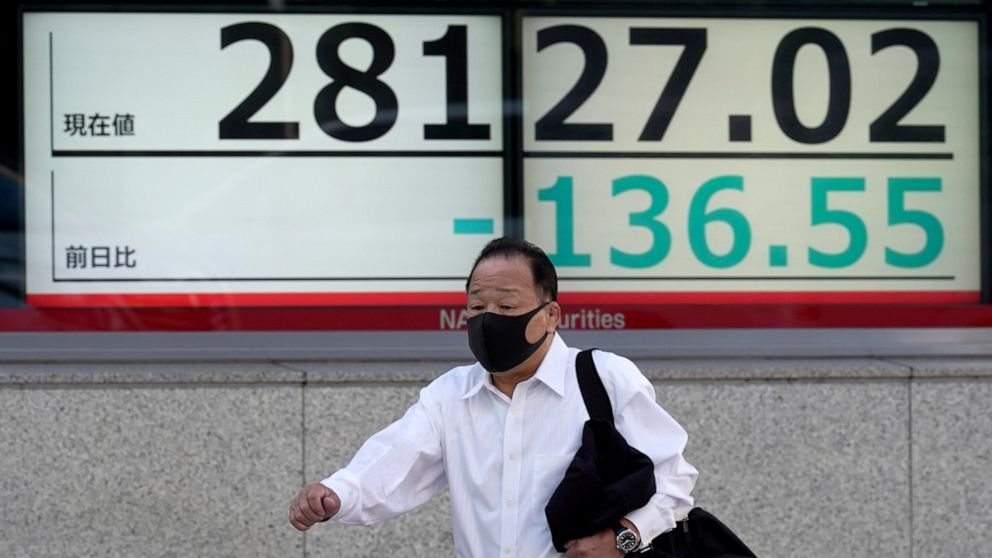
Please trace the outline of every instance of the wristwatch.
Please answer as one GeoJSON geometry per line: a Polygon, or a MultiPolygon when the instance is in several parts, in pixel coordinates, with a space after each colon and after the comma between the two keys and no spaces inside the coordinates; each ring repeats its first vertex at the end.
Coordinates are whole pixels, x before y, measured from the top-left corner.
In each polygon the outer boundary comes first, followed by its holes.
{"type": "Polygon", "coordinates": [[[616,537],[616,547],[625,554],[631,553],[632,552],[639,547],[639,538],[633,531],[625,527],[618,522],[612,527],[616,537]]]}

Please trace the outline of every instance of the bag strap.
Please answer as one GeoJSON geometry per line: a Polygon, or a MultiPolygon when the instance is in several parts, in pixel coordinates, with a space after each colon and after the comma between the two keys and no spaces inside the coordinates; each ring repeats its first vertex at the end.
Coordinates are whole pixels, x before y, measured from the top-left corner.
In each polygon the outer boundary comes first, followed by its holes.
{"type": "Polygon", "coordinates": [[[580,352],[576,359],[576,370],[579,387],[586,407],[591,419],[596,419],[609,422],[610,424],[614,423],[612,407],[607,393],[596,368],[592,355],[593,349],[587,349],[580,352]]]}

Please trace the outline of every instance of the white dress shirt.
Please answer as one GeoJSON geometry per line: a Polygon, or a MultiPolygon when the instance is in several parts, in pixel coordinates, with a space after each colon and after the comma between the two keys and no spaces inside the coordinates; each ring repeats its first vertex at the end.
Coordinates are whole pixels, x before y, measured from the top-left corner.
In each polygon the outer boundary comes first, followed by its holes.
{"type": "MultiPolygon", "coordinates": [[[[494,387],[488,373],[478,363],[452,369],[421,390],[419,399],[401,419],[369,438],[347,466],[321,482],[339,495],[342,507],[332,520],[345,524],[370,524],[402,514],[424,503],[448,483],[456,555],[463,558],[533,558],[561,556],[553,547],[544,508],[581,443],[581,433],[588,416],[576,378],[575,359],[579,349],[569,348],[556,333],[552,346],[533,377],[517,385],[511,399],[494,387]]],[[[616,427],[629,444],[648,455],[654,461],[657,491],[647,505],[626,515],[646,541],[674,527],[690,510],[697,470],[681,456],[688,437],[682,427],[656,403],[653,387],[630,360],[601,350],[592,354],[614,410],[616,427]]]]}

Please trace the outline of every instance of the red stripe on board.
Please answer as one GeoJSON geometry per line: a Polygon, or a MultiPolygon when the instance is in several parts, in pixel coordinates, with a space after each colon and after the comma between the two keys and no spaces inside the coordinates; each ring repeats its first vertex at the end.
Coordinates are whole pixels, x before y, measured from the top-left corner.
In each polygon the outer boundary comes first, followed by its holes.
{"type": "Polygon", "coordinates": [[[972,304],[980,302],[980,291],[841,291],[819,292],[619,292],[597,293],[591,292],[561,293],[558,300],[563,304],[612,304],[633,305],[730,304],[734,305],[747,304],[972,304]]]}
{"type": "MultiPolygon", "coordinates": [[[[151,293],[111,294],[36,294],[27,296],[27,304],[36,307],[69,308],[104,307],[115,308],[150,308],[159,307],[182,308],[235,307],[316,307],[437,306],[464,306],[465,294],[461,292],[422,292],[398,293],[177,293],[173,294],[151,293]]],[[[561,304],[662,305],[704,305],[711,304],[728,305],[751,304],[971,304],[980,302],[980,293],[976,291],[833,291],[824,292],[562,292],[559,297],[561,304]]]]}
{"type": "MultiPolygon", "coordinates": [[[[309,307],[127,308],[0,308],[0,332],[114,332],[267,331],[438,331],[450,328],[465,307],[460,304],[456,306],[388,307],[309,307]]],[[[992,327],[992,305],[893,304],[869,307],[857,304],[695,305],[587,305],[569,304],[564,306],[564,314],[578,317],[571,320],[573,329],[618,329],[617,315],[623,315],[623,329],[794,328],[870,327],[897,328],[920,327],[992,327]],[[610,325],[603,317],[611,314],[610,325]]]]}

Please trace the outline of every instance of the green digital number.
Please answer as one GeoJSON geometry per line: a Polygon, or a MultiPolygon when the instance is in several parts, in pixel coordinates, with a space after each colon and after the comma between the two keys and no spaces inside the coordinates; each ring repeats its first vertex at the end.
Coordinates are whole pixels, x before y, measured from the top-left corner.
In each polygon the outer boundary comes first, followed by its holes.
{"type": "MultiPolygon", "coordinates": [[[[751,244],[751,229],[746,217],[739,211],[729,208],[707,209],[714,195],[726,190],[744,191],[743,177],[735,175],[714,177],[703,183],[691,198],[687,221],[690,248],[699,262],[711,268],[728,268],[739,264],[748,254],[751,244]],[[729,226],[732,242],[726,253],[718,254],[711,247],[706,234],[709,226],[717,223],[729,226]]],[[[840,268],[852,265],[865,255],[868,233],[864,220],[854,212],[830,207],[830,194],[866,192],[865,177],[813,177],[811,181],[811,226],[833,225],[841,227],[848,235],[848,243],[840,252],[827,252],[808,246],[808,260],[811,265],[827,268],[840,268]]],[[[622,268],[642,269],[658,265],[669,255],[672,245],[672,232],[660,219],[671,201],[668,189],[660,179],[646,175],[629,175],[612,180],[612,197],[632,191],[644,191],[649,197],[648,207],[642,211],[631,212],[628,217],[629,226],[647,229],[651,236],[651,244],[645,252],[627,252],[614,246],[610,246],[610,263],[622,268]]],[[[915,252],[904,252],[885,247],[885,264],[903,268],[917,268],[932,264],[940,255],[944,245],[944,231],[940,220],[930,212],[905,207],[908,192],[941,192],[941,178],[889,178],[887,200],[888,223],[889,227],[904,225],[919,227],[923,232],[925,240],[922,248],[915,252]]],[[[552,186],[538,190],[538,200],[555,203],[555,232],[556,252],[548,254],[555,265],[569,267],[591,267],[591,254],[576,253],[573,176],[559,176],[552,186]]],[[[784,248],[773,245],[772,266],[785,266],[784,248]]],[[[837,228],[823,228],[821,235],[831,234],[837,228]]]]}
{"type": "Polygon", "coordinates": [[[889,178],[888,185],[888,226],[904,224],[914,225],[923,229],[926,239],[924,246],[919,252],[905,253],[886,247],[885,252],[885,262],[890,265],[906,268],[918,268],[932,263],[941,253],[944,242],[944,234],[940,221],[931,213],[919,210],[908,210],[905,206],[905,192],[940,192],[942,187],[940,178],[889,178]]]}
{"type": "Polygon", "coordinates": [[[641,175],[632,175],[615,179],[612,184],[612,195],[615,197],[625,192],[636,190],[644,191],[649,195],[650,203],[646,210],[629,214],[629,224],[633,227],[643,227],[648,229],[652,236],[652,244],[645,253],[629,253],[610,246],[610,262],[620,267],[633,268],[646,268],[660,263],[669,253],[671,246],[671,235],[669,229],[656,219],[667,208],[669,197],[667,189],[661,181],[653,177],[641,175]]]}
{"type": "Polygon", "coordinates": [[[691,200],[688,217],[688,233],[690,246],[697,259],[705,265],[715,268],[727,268],[740,263],[748,253],[751,242],[751,231],[745,216],[736,210],[724,208],[707,211],[707,206],[711,198],[717,193],[724,190],[733,190],[744,191],[743,177],[727,175],[713,178],[704,183],[691,200]],[[710,249],[706,235],[706,226],[716,222],[721,222],[729,226],[732,232],[733,240],[730,250],[726,254],[720,255],[715,253],[710,249]]]}
{"type": "Polygon", "coordinates": [[[548,255],[554,265],[566,267],[591,267],[591,256],[587,254],[576,254],[574,246],[574,204],[573,181],[571,176],[559,176],[555,184],[547,188],[538,190],[538,200],[551,202],[555,203],[556,241],[556,252],[548,255]]]}
{"type": "Polygon", "coordinates": [[[835,268],[845,267],[854,263],[864,255],[867,243],[867,232],[864,222],[855,214],[848,211],[828,208],[828,193],[833,192],[863,192],[865,188],[865,178],[834,178],[814,177],[811,181],[811,225],[816,226],[826,224],[836,224],[847,230],[849,237],[848,247],[839,253],[824,252],[811,247],[808,250],[809,263],[820,267],[835,268]]]}

